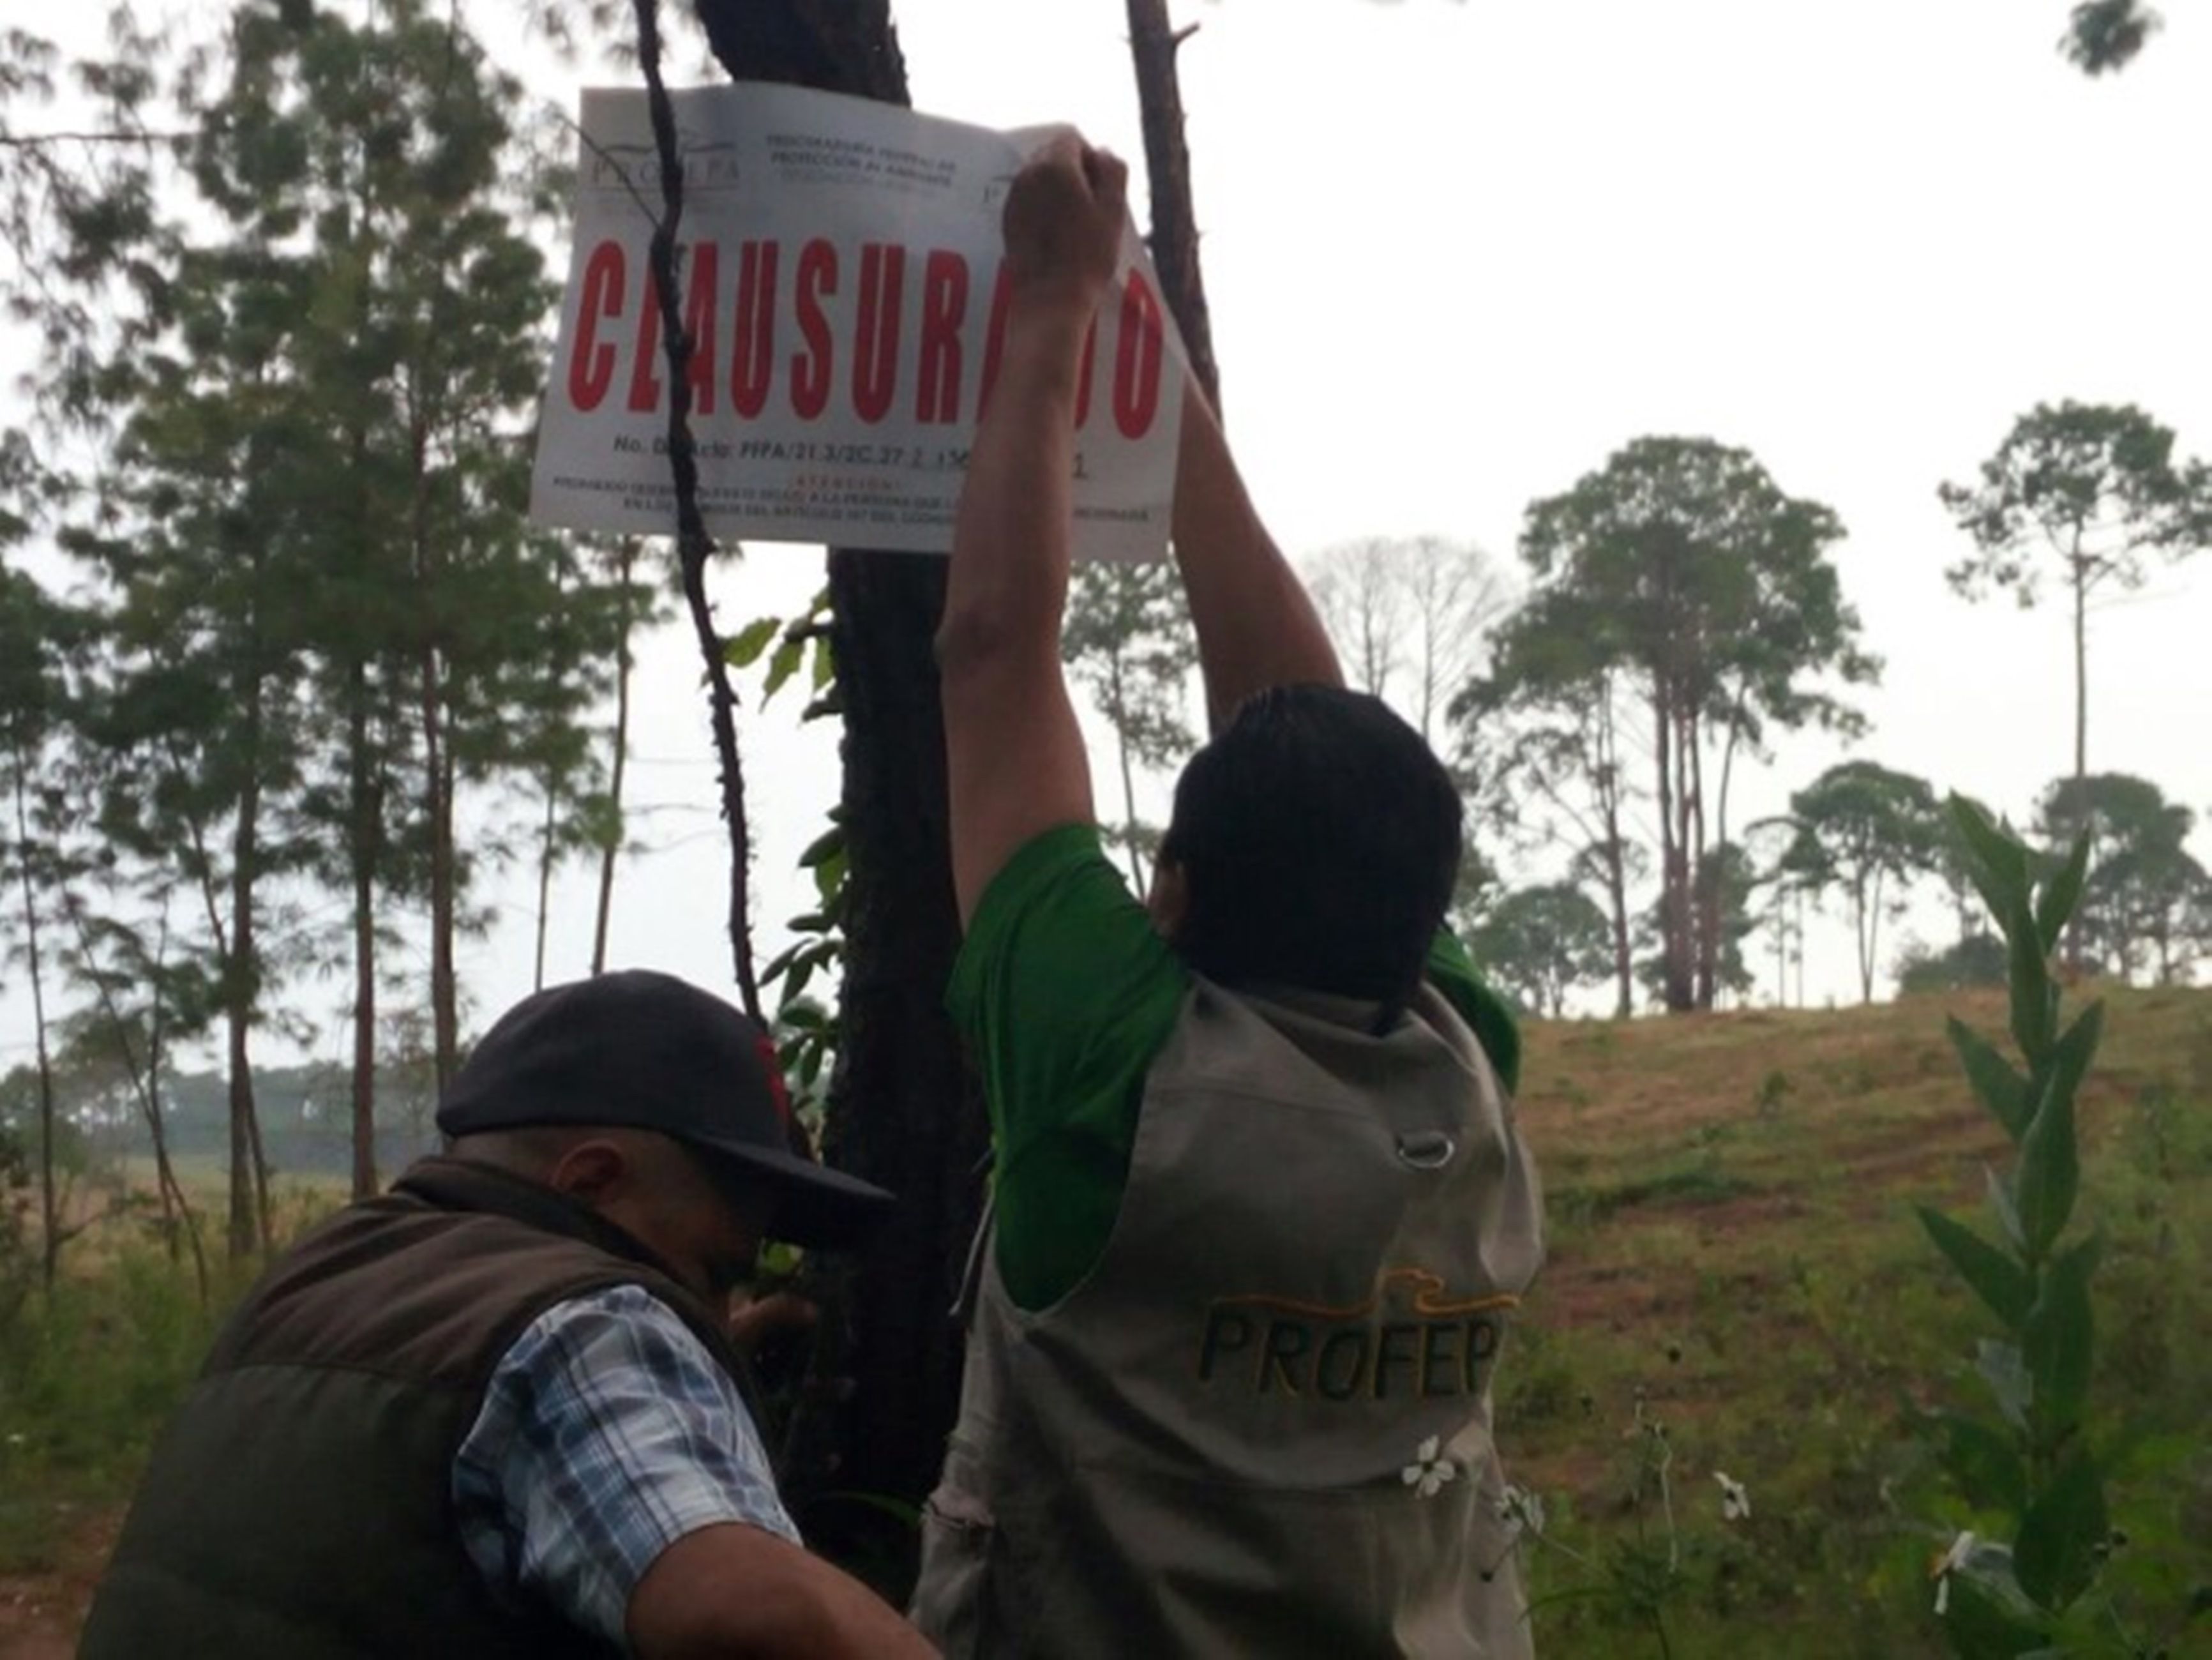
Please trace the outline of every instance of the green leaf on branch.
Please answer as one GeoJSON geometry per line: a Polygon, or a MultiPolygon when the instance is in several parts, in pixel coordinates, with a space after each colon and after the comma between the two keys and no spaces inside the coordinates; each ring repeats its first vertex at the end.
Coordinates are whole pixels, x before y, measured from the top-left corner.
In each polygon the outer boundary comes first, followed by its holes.
{"type": "Polygon", "coordinates": [[[848,862],[846,852],[842,848],[817,866],[814,871],[818,897],[824,913],[842,915],[842,895],[841,890],[846,876],[848,862]]]}
{"type": "Polygon", "coordinates": [[[732,667],[741,669],[749,667],[759,659],[782,625],[781,619],[771,616],[754,620],[724,642],[723,654],[726,663],[732,667]]]}
{"type": "Polygon", "coordinates": [[[2027,1474],[2014,1438],[1961,1414],[1943,1413],[1936,1419],[1946,1434],[1942,1461],[1963,1498],[1980,1509],[2001,1509],[2018,1516],[2027,1506],[2027,1474]]]}
{"type": "Polygon", "coordinates": [[[2024,1433],[2028,1428],[2028,1410],[2032,1401],[2033,1385],[2019,1347],[2009,1341],[1985,1338],[1978,1344],[1977,1369],[1990,1388],[1996,1403],[2008,1422],[2024,1433]]]}
{"type": "Polygon", "coordinates": [[[805,848],[800,854],[798,862],[800,867],[811,869],[817,866],[836,854],[842,852],[846,844],[846,832],[842,825],[833,824],[805,848]]]}
{"type": "Polygon", "coordinates": [[[835,658],[829,637],[825,634],[816,636],[811,665],[811,689],[817,696],[830,687],[836,678],[835,658]]]}
{"type": "Polygon", "coordinates": [[[1931,1238],[1984,1303],[2011,1329],[2018,1330],[2027,1319],[2035,1292],[2031,1279],[2014,1260],[1968,1228],[1929,1207],[1917,1207],[1918,1214],[1931,1238]]]}
{"type": "Polygon", "coordinates": [[[1993,1167],[1984,1166],[1987,1195],[2005,1237],[2023,1255],[2027,1254],[2026,1237],[2011,1190],[1993,1167]]]}
{"type": "Polygon", "coordinates": [[[2032,880],[2029,852],[2022,842],[2000,828],[1986,809],[1970,799],[1955,794],[1948,800],[1951,816],[1960,832],[1969,854],[1969,872],[1990,910],[2001,923],[2017,911],[2027,907],[2032,880]]]}
{"type": "Polygon", "coordinates": [[[2033,1099],[2039,1111],[2042,1101],[2052,1094],[2062,1093],[2070,1100],[2077,1091],[2100,1043],[2104,1006],[2101,1000],[2086,1008],[2053,1045],[2045,1066],[2039,1069],[2037,1090],[2033,1099]]]}
{"type": "Polygon", "coordinates": [[[1960,1660],[2019,1660],[2047,1645],[2048,1636],[2040,1625],[2007,1607],[2004,1600],[1975,1578],[1954,1575],[1948,1596],[1943,1624],[1954,1653],[1960,1660]]]}
{"type": "Polygon", "coordinates": [[[2087,1283],[2102,1253],[2102,1237],[2093,1237],[2058,1256],[2044,1275],[2040,1292],[2027,1316],[2023,1333],[2022,1355],[2033,1384],[2034,1412],[2040,1438],[2047,1444],[2057,1444],[2080,1426],[2090,1381],[2094,1341],[2094,1321],[2087,1283]]]}
{"type": "Polygon", "coordinates": [[[2008,943],[2011,1028],[2017,1045],[2032,1067],[2041,1065],[2050,1050],[2056,1021],[2058,990],[2051,976],[2048,958],[2039,933],[2023,902],[2019,915],[2003,921],[2008,943]]]}
{"type": "Polygon", "coordinates": [[[2085,834],[2076,839],[2064,863],[2044,885],[2035,904],[2035,921],[2045,953],[2054,952],[2081,892],[2087,873],[2091,839],[2085,834]]]}
{"type": "Polygon", "coordinates": [[[763,684],[763,701],[764,705],[796,673],[802,662],[805,648],[805,640],[793,638],[787,633],[770,656],[763,684]]]}
{"type": "Polygon", "coordinates": [[[2072,1091],[2057,1088],[2048,1085],[2022,1142],[2014,1192],[2021,1234],[2031,1257],[2040,1258],[2059,1237],[2071,1215],[2078,1193],[2080,1176],[2079,1159],[2072,1091]]]}
{"type": "Polygon", "coordinates": [[[2101,1478],[2095,1462],[2085,1448],[2077,1446],[2066,1456],[2048,1486],[2036,1497],[2025,1517],[2014,1548],[2014,1567],[2021,1589],[2039,1605],[2057,1614],[2071,1605],[2094,1581],[2110,1529],[2101,1478]]]}
{"type": "Polygon", "coordinates": [[[2028,1080],[1993,1046],[1954,1016],[1948,1021],[1948,1034],[1978,1098],[2003,1127],[2015,1144],[2023,1137],[2033,1114],[2028,1080]]]}

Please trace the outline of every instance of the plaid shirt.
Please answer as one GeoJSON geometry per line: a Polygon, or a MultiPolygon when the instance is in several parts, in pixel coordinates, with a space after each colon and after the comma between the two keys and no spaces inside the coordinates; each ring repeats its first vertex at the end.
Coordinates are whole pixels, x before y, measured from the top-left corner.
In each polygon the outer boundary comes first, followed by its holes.
{"type": "Polygon", "coordinates": [[[566,1620],[627,1650],[626,1614],[631,1591],[660,1552],[687,1534],[715,1523],[744,1522],[799,1543],[753,1422],[732,1383],[679,1317],[643,1289],[632,1285],[580,1297],[555,1305],[525,1330],[495,1369],[479,1415],[455,1456],[452,1491],[463,1546],[495,1593],[509,1605],[542,1598],[566,1620]]]}

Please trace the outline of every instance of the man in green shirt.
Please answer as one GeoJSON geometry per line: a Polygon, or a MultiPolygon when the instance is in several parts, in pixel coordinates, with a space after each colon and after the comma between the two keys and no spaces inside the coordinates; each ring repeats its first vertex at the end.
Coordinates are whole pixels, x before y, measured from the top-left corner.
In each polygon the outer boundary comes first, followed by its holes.
{"type": "Polygon", "coordinates": [[[1059,660],[1072,520],[1075,399],[1085,330],[1115,274],[1126,210],[1121,164],[1069,138],[1048,148],[1013,183],[1004,216],[1011,297],[1001,372],[970,459],[940,635],[955,886],[968,933],[949,998],[983,1071],[997,1150],[994,1229],[974,1309],[961,1420],[928,1515],[916,1621],[951,1654],[1291,1653],[1525,1656],[1528,1646],[1490,1433],[1490,1379],[1504,1323],[1542,1256],[1536,1179],[1507,1104],[1518,1061],[1512,1021],[1442,925],[1462,852],[1461,805],[1449,777],[1417,734],[1376,699],[1350,692],[1308,596],[1254,511],[1210,408],[1194,391],[1186,400],[1174,509],[1174,548],[1189,598],[1215,736],[1182,774],[1151,894],[1140,904],[1100,850],[1085,750],[1059,660]]]}

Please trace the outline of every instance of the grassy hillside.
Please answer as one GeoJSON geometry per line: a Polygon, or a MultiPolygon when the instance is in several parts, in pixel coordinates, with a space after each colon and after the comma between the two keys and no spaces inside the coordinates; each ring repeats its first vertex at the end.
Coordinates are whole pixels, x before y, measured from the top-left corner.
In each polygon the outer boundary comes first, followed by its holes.
{"type": "MultiPolygon", "coordinates": [[[[1944,1505],[1911,1420],[1911,1406],[1981,1405],[1971,1361],[1984,1324],[1911,1213],[1923,1202],[1982,1225],[1984,1161],[2002,1157],[2005,1139],[1970,1095],[1943,1029],[1948,1012],[2000,1039],[2007,1017],[1992,992],[1828,1012],[1755,1012],[1635,1022],[1539,1024],[1530,1031],[1521,1121],[1544,1166],[1553,1232],[1551,1260],[1500,1377],[1499,1433],[1513,1475],[1546,1499],[1555,1547],[1539,1547],[1532,1567],[1547,1648],[1578,1656],[1662,1653],[1651,1620],[1630,1615],[1624,1585],[1661,1596],[1673,1654],[1899,1657],[1936,1652],[1926,1559],[1972,1518],[1944,1505]],[[1724,1522],[1717,1470],[1747,1487],[1751,1517],[1724,1522]],[[1649,1467],[1667,1457],[1673,1543],[1649,1467]]],[[[2132,1419],[2136,1456],[2114,1482],[2116,1517],[2131,1537],[2118,1566],[2165,1609],[2212,1578],[2212,1343],[2207,1255],[2212,1218],[2212,992],[2108,989],[2107,1039],[2084,1097],[2084,1212],[2111,1247],[2097,1282],[2100,1400],[2109,1425],[2132,1419]]],[[[2212,1620],[2200,1622],[2172,1653],[2212,1653],[2212,1620]]]]}
{"type": "MultiPolygon", "coordinates": [[[[1911,1213],[1923,1201],[1978,1221],[1984,1160],[2002,1153],[2002,1136],[1969,1097],[1943,1031],[1947,1012],[2001,1035],[2005,1011],[1993,993],[1832,1012],[1765,1012],[1530,1027],[1520,1113],[1548,1187],[1553,1253],[1499,1372],[1498,1430],[1512,1475],[1544,1500],[1547,1538],[1531,1558],[1540,1653],[1589,1660],[1619,1655],[1901,1660],[1936,1653],[1928,1558],[1972,1518],[1946,1505],[1910,1420],[1910,1406],[1973,1402],[1972,1344],[1984,1327],[1911,1213]],[[1745,1486],[1751,1516],[1724,1521],[1717,1470],[1745,1486]]],[[[2098,1290],[2100,1424],[2130,1422],[2134,1453],[2113,1480],[2115,1517],[2130,1534],[2117,1571],[2151,1606],[2172,1610],[2212,1572],[2212,992],[2113,990],[2102,1062],[2085,1091],[2085,1210],[2110,1236],[2098,1290]]],[[[80,1597],[116,1501],[207,1335],[207,1321],[167,1263],[144,1246],[82,1253],[97,1274],[43,1323],[0,1335],[0,1575],[30,1571],[62,1604],[80,1597]]],[[[2171,1639],[2171,1655],[2212,1654],[2210,1619],[2171,1639]]],[[[294,1220],[331,1200],[300,1185],[286,1190],[294,1220]]]]}

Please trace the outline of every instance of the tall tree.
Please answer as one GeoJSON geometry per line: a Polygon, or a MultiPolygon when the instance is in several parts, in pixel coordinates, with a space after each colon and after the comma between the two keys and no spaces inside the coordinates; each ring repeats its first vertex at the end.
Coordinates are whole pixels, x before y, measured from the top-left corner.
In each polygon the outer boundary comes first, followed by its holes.
{"type": "Polygon", "coordinates": [[[1416,538],[1368,538],[1338,544],[1322,552],[1307,564],[1308,587],[1356,686],[1390,702],[1434,745],[1440,740],[1452,699],[1486,663],[1492,629],[1507,611],[1507,584],[1486,551],[1473,543],[1423,535],[1416,538]]]}
{"type": "MultiPolygon", "coordinates": [[[[792,1479],[813,1535],[832,1542],[869,1513],[866,1506],[824,1507],[807,1502],[830,1488],[918,1498],[930,1487],[957,1402],[960,1335],[949,1318],[978,1212],[986,1122],[941,1000],[960,939],[950,875],[941,711],[932,642],[944,598],[944,563],[841,549],[830,554],[830,629],[844,721],[842,813],[849,871],[844,915],[848,944],[840,1042],[824,1137],[826,1153],[902,1197],[896,1214],[851,1270],[825,1270],[817,1284],[826,1304],[808,1408],[792,1439],[792,1479]]],[[[715,57],[734,77],[800,84],[902,104],[908,102],[904,66],[885,0],[696,0],[715,57]]]]}
{"type": "Polygon", "coordinates": [[[484,830],[465,841],[458,830],[465,788],[517,777],[574,779],[587,766],[588,739],[579,718],[614,654],[610,595],[564,539],[530,533],[522,517],[525,418],[540,373],[541,331],[552,293],[524,222],[537,201],[513,138],[520,84],[489,67],[478,44],[413,0],[395,0],[358,27],[336,11],[254,2],[234,16],[229,78],[210,115],[198,178],[244,244],[265,248],[304,301],[282,341],[285,383],[308,407],[295,421],[294,469],[338,510],[301,530],[313,566],[296,618],[321,711],[301,803],[319,827],[320,873],[350,893],[355,1189],[373,1191],[380,914],[397,898],[428,902],[434,1056],[442,1079],[457,1063],[460,1016],[455,938],[467,925],[471,850],[498,844],[484,830]]]}
{"type": "Polygon", "coordinates": [[[2151,33],[2164,25],[2159,14],[2137,0],[2083,0],[2072,9],[2067,31],[2059,42],[2062,52],[2091,76],[2124,69],[2142,50],[2151,33]]]}
{"type": "Polygon", "coordinates": [[[2074,776],[2087,776],[2088,617],[2092,595],[2106,584],[2134,589],[2145,581],[2147,553],[2178,559],[2212,540],[2212,470],[2202,462],[2177,460],[2174,433],[2134,405],[2085,404],[2069,401],[2039,404],[2017,420],[1973,485],[1944,483],[1939,497],[1975,544],[1974,552],[1946,570],[1950,585],[1970,600],[2006,590],[2026,609],[2039,599],[2046,563],[2055,562],[2070,603],[2075,692],[2073,756],[2074,776]]]}
{"type": "Polygon", "coordinates": [[[2036,832],[2047,847],[2062,853],[2085,832],[2091,839],[2091,859],[2076,913],[2087,959],[2108,972],[2130,978],[2148,969],[2162,985],[2186,978],[2191,962],[2208,946],[2208,923],[2212,923],[2212,880],[2186,845],[2196,819],[2189,807],[2166,800],[2157,784],[2128,774],[2101,773],[2053,781],[2039,802],[2036,832]]]}
{"type": "MultiPolygon", "coordinates": [[[[1692,878],[1713,898],[1716,947],[1712,976],[1713,996],[1703,1007],[1724,1006],[1729,998],[1741,999],[1751,993],[1756,982],[1745,952],[1746,944],[1757,929],[1759,919],[1752,906],[1761,880],[1742,842],[1731,842],[1707,848],[1692,878]]],[[[1639,938],[1645,954],[1639,964],[1639,976],[1650,995],[1664,1007],[1669,984],[1665,945],[1665,913],[1662,896],[1643,917],[1639,938]]]]}
{"type": "MultiPolygon", "coordinates": [[[[57,1274],[63,1232],[57,1172],[58,1116],[47,1000],[52,958],[46,930],[59,862],[55,821],[42,783],[69,714],[64,656],[82,632],[82,621],[24,573],[0,567],[0,791],[4,791],[5,824],[0,826],[0,874],[13,890],[6,911],[20,930],[19,946],[31,995],[37,1101],[42,1282],[51,1290],[57,1274]]],[[[0,521],[0,546],[11,540],[10,524],[0,521]]],[[[28,528],[15,519],[14,531],[28,528]]]]}
{"type": "Polygon", "coordinates": [[[1141,822],[1136,799],[1136,772],[1173,770],[1188,757],[1196,744],[1186,715],[1188,681],[1197,662],[1196,645],[1178,572],[1167,562],[1130,563],[1099,562],[1079,566],[1072,584],[1060,650],[1074,677],[1087,688],[1114,735],[1123,803],[1123,819],[1116,830],[1136,891],[1146,891],[1157,831],[1141,822]]]}
{"type": "Polygon", "coordinates": [[[151,1142],[162,1239],[173,1262],[188,1245],[202,1304],[210,1297],[210,1280],[199,1221],[171,1157],[163,1089],[171,1044],[200,1033],[207,1025],[207,983],[190,965],[172,963],[167,950],[171,879],[157,869],[149,880],[157,912],[141,925],[116,915],[95,913],[80,891],[66,889],[62,898],[76,946],[69,964],[73,978],[92,994],[93,1004],[80,1018],[81,1041],[87,1049],[108,1055],[125,1079],[151,1142]]]}
{"type": "Polygon", "coordinates": [[[1557,1019],[1563,1015],[1567,995],[1578,987],[1607,979],[1613,969],[1613,941],[1608,917],[1578,885],[1563,882],[1515,890],[1500,898],[1469,938],[1469,947],[1489,974],[1528,1012],[1557,1019]]]}
{"type": "Polygon", "coordinates": [[[1605,653],[1593,651],[1571,630],[1535,625],[1534,613],[1524,613],[1502,632],[1492,674],[1470,684],[1449,707],[1460,733],[1455,768],[1478,805],[1475,821],[1514,836],[1565,845],[1578,879],[1595,884],[1610,924],[1616,1018],[1626,1018],[1634,1007],[1633,915],[1628,893],[1643,857],[1629,824],[1636,794],[1627,760],[1629,711],[1624,707],[1623,676],[1605,653]]]}
{"type": "Polygon", "coordinates": [[[1859,717],[1814,682],[1826,675],[1852,684],[1874,679],[1879,666],[1856,646],[1859,625],[1826,554],[1844,529],[1824,504],[1784,495],[1751,454],[1703,439],[1653,437],[1636,440],[1565,494],[1535,502],[1528,509],[1521,548],[1534,581],[1529,599],[1501,632],[1501,659],[1581,666],[1565,683],[1586,684],[1601,667],[1641,702],[1648,721],[1662,887],[1658,908],[1662,1000],[1671,1012],[1712,1006],[1722,978],[1726,895],[1711,885],[1729,866],[1709,854],[1727,846],[1726,811],[1733,760],[1739,745],[1758,751],[1770,729],[1818,726],[1854,731],[1859,717]],[[1709,793],[1709,759],[1718,776],[1709,793]]]}
{"type": "Polygon", "coordinates": [[[1863,1001],[1871,1002],[1882,924],[1902,916],[1909,884],[1934,867],[1948,829],[1933,789],[1924,780],[1863,760],[1834,765],[1790,799],[1794,837],[1781,860],[1781,873],[1816,897],[1835,891],[1847,902],[1853,927],[1863,1001]]]}

